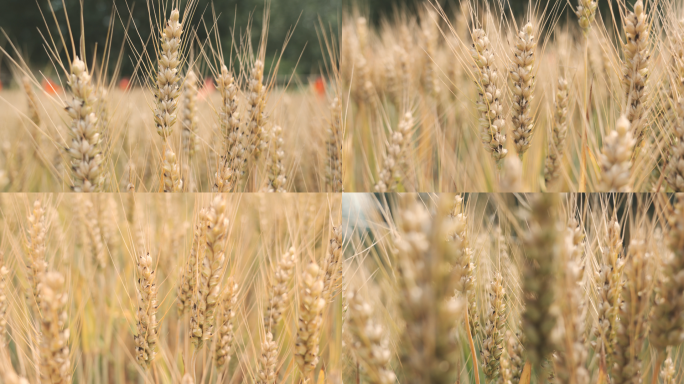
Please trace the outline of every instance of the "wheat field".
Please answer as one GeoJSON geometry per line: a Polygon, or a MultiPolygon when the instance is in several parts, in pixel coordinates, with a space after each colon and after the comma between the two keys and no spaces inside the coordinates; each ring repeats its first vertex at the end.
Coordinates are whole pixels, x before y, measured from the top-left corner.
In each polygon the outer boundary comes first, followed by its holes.
{"type": "Polygon", "coordinates": [[[679,1],[611,1],[612,13],[598,10],[596,0],[573,1],[523,2],[525,12],[514,16],[507,2],[460,1],[444,9],[435,1],[416,1],[413,8],[397,5],[392,12],[379,15],[379,23],[370,22],[362,1],[346,10],[343,18],[340,73],[348,96],[345,183],[345,191],[472,192],[611,192],[682,191],[680,166],[683,26],[684,11],[679,1]]]}

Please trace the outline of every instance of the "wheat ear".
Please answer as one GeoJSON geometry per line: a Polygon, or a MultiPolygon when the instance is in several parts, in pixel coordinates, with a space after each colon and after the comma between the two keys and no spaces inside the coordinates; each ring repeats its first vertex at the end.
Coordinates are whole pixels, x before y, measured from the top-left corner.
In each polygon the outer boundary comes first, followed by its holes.
{"type": "Polygon", "coordinates": [[[467,298],[468,308],[468,316],[469,326],[471,330],[471,336],[475,336],[480,329],[479,314],[476,297],[476,285],[477,285],[475,265],[473,258],[473,250],[469,247],[468,224],[468,219],[464,210],[464,201],[462,196],[456,195],[450,216],[451,222],[451,231],[449,237],[453,244],[456,254],[456,262],[454,265],[454,276],[458,279],[456,283],[456,289],[458,293],[467,298]]]}
{"type": "Polygon", "coordinates": [[[547,156],[545,162],[544,177],[547,187],[558,178],[565,147],[565,141],[567,134],[568,93],[568,82],[561,76],[558,80],[554,103],[555,107],[554,118],[551,133],[551,137],[548,141],[548,145],[547,156]]]}
{"type": "Polygon", "coordinates": [[[396,131],[391,132],[388,145],[384,156],[383,167],[379,174],[379,180],[375,186],[376,192],[394,192],[405,176],[405,162],[408,155],[408,151],[411,141],[411,133],[414,123],[412,113],[409,111],[404,114],[398,126],[396,131]]]}
{"type": "MultiPolygon", "coordinates": [[[[28,114],[31,120],[35,126],[40,126],[41,121],[40,116],[38,109],[38,104],[35,92],[34,93],[30,78],[27,76],[22,77],[22,83],[27,99],[28,110],[28,114]]],[[[33,138],[36,139],[35,135],[33,138]]]]}
{"type": "Polygon", "coordinates": [[[41,359],[41,375],[43,379],[53,384],[64,384],[71,383],[71,372],[69,350],[69,340],[68,317],[66,310],[69,297],[65,285],[65,278],[59,272],[47,272],[42,276],[41,289],[41,335],[40,353],[41,359]]]}
{"type": "Polygon", "coordinates": [[[647,324],[651,289],[651,272],[649,266],[650,255],[647,251],[645,242],[637,238],[631,241],[628,249],[625,270],[625,283],[620,303],[616,333],[615,357],[612,372],[613,383],[618,384],[641,382],[641,360],[639,356],[642,349],[648,328],[647,324]]]}
{"type": "Polygon", "coordinates": [[[136,288],[138,309],[136,313],[137,327],[137,334],[134,338],[136,346],[136,360],[144,369],[148,369],[151,365],[156,355],[157,333],[157,329],[158,325],[156,317],[157,309],[157,289],[155,281],[155,272],[152,258],[149,253],[139,251],[137,262],[137,283],[136,288]]]}
{"type": "Polygon", "coordinates": [[[43,279],[43,275],[47,272],[47,264],[45,260],[45,238],[47,230],[47,225],[45,217],[45,212],[39,200],[35,200],[32,211],[28,217],[29,226],[27,237],[27,253],[29,257],[28,263],[28,278],[31,288],[33,296],[31,301],[36,304],[34,308],[40,308],[41,304],[41,290],[40,285],[43,279]]]}
{"type": "Polygon", "coordinates": [[[103,161],[101,147],[102,138],[97,118],[92,108],[98,103],[91,80],[91,76],[87,70],[86,64],[77,57],[75,57],[71,67],[71,73],[69,77],[69,85],[74,96],[67,104],[66,110],[72,120],[69,130],[71,141],[70,145],[66,149],[71,159],[70,164],[74,179],[72,189],[77,192],[102,192],[104,178],[102,165],[103,161]]]}
{"type": "Polygon", "coordinates": [[[597,0],[578,0],[578,4],[577,8],[575,12],[577,16],[580,27],[585,35],[587,35],[591,27],[591,23],[594,21],[597,8],[597,0]]]}
{"type": "Polygon", "coordinates": [[[268,166],[267,175],[268,181],[264,192],[277,192],[282,193],[286,192],[285,188],[285,184],[287,180],[285,173],[285,168],[282,162],[284,157],[282,129],[279,125],[274,125],[270,132],[269,138],[270,148],[268,156],[268,166]]]}
{"type": "Polygon", "coordinates": [[[618,119],[615,130],[610,132],[605,139],[599,161],[601,169],[601,180],[599,185],[599,189],[604,192],[630,192],[630,187],[629,183],[631,178],[632,156],[633,151],[636,141],[631,134],[629,120],[623,115],[618,119]]]}
{"type": "Polygon", "coordinates": [[[502,94],[498,86],[498,73],[494,63],[494,56],[491,49],[491,43],[483,29],[475,29],[472,33],[473,46],[470,51],[476,65],[475,73],[478,90],[477,108],[480,114],[479,121],[480,136],[485,148],[497,162],[506,156],[508,151],[505,147],[506,136],[505,131],[505,121],[502,116],[503,110],[500,99],[502,94]]]}
{"type": "Polygon", "coordinates": [[[299,296],[298,324],[294,354],[295,361],[304,378],[306,382],[318,363],[319,344],[322,321],[322,312],[326,304],[325,300],[322,296],[322,292],[324,287],[323,274],[317,264],[312,262],[306,266],[300,281],[299,296]]]}
{"type": "Polygon", "coordinates": [[[162,137],[164,145],[164,155],[162,161],[164,192],[178,192],[182,190],[182,182],[176,155],[168,142],[177,118],[177,106],[181,91],[179,85],[180,78],[178,73],[181,60],[179,51],[181,45],[182,25],[179,21],[179,11],[174,9],[161,35],[158,62],[158,70],[156,78],[156,106],[154,111],[157,133],[162,137]]]}
{"type": "Polygon", "coordinates": [[[507,317],[507,308],[506,304],[507,298],[501,273],[496,273],[494,279],[490,285],[489,292],[489,306],[485,325],[483,331],[483,338],[481,350],[481,362],[488,383],[495,381],[499,375],[500,361],[504,346],[504,327],[507,317]]]}
{"type": "Polygon", "coordinates": [[[4,256],[2,252],[0,252],[0,349],[7,345],[7,332],[8,312],[9,304],[7,296],[9,294],[8,279],[7,281],[10,271],[4,264],[4,256]]]}
{"type": "MultiPolygon", "coordinates": [[[[182,315],[190,310],[193,296],[197,288],[197,273],[199,264],[202,259],[204,248],[206,241],[205,225],[198,224],[195,229],[190,252],[186,265],[181,270],[181,278],[178,290],[178,314],[182,315]]],[[[200,212],[200,217],[203,217],[204,212],[200,212]]]]}
{"type": "Polygon", "coordinates": [[[330,105],[331,117],[331,121],[327,128],[326,137],[327,160],[326,169],[326,177],[329,192],[343,192],[343,184],[342,146],[343,138],[342,113],[342,106],[338,97],[335,97],[330,105]]]}
{"type": "Polygon", "coordinates": [[[391,353],[388,347],[388,341],[385,337],[383,327],[373,320],[373,307],[368,303],[357,293],[351,292],[348,297],[349,307],[349,316],[346,329],[348,330],[351,337],[351,347],[357,359],[363,367],[367,382],[373,384],[390,384],[396,382],[396,377],[392,370],[390,365],[391,353]]]}
{"type": "Polygon", "coordinates": [[[557,209],[557,196],[546,194],[540,196],[533,202],[531,216],[528,222],[529,230],[524,237],[524,248],[527,261],[524,266],[523,273],[523,289],[525,301],[525,309],[522,316],[525,352],[528,359],[538,373],[542,368],[542,364],[554,349],[550,339],[551,331],[557,321],[550,311],[554,298],[553,286],[555,281],[554,273],[558,257],[558,249],[559,235],[555,213],[557,209]]]}
{"type": "Polygon", "coordinates": [[[224,138],[224,154],[221,159],[217,172],[214,190],[218,192],[229,192],[235,190],[246,159],[246,146],[244,142],[244,133],[240,128],[240,115],[238,111],[238,88],[233,75],[224,64],[222,65],[221,72],[216,78],[217,87],[221,95],[221,106],[219,110],[219,123],[222,134],[224,138]]]}
{"type": "Polygon", "coordinates": [[[518,34],[513,51],[512,62],[513,64],[509,72],[509,78],[511,82],[510,87],[512,94],[512,115],[511,120],[513,127],[512,133],[517,152],[521,157],[530,146],[532,137],[534,130],[534,123],[531,108],[531,104],[534,92],[535,82],[534,69],[536,42],[534,34],[534,29],[531,23],[527,23],[518,34]]]}
{"type": "Polygon", "coordinates": [[[227,278],[226,286],[219,301],[217,321],[218,327],[218,331],[216,335],[216,344],[214,352],[214,358],[216,369],[220,371],[224,369],[227,364],[230,360],[230,355],[234,337],[233,320],[235,316],[237,308],[237,303],[238,285],[232,276],[227,278]]]}
{"type": "Polygon", "coordinates": [[[291,279],[296,260],[296,254],[293,246],[288,251],[283,254],[274,270],[273,279],[269,284],[268,292],[269,298],[268,304],[264,316],[264,327],[267,333],[272,335],[275,334],[275,328],[282,316],[283,311],[287,308],[289,299],[288,290],[288,284],[291,279]]]}
{"type": "Polygon", "coordinates": [[[210,340],[213,334],[214,314],[221,290],[220,283],[225,265],[225,256],[224,252],[225,240],[229,221],[227,215],[227,201],[220,195],[214,198],[210,207],[205,213],[201,220],[206,229],[206,248],[200,268],[198,288],[192,304],[191,328],[190,336],[197,350],[201,348],[205,340],[210,340]]]}
{"type": "Polygon", "coordinates": [[[256,379],[256,384],[275,384],[278,377],[277,374],[276,369],[278,354],[277,344],[273,339],[273,335],[269,332],[265,332],[264,340],[261,344],[261,353],[258,360],[259,362],[259,367],[256,379]]]}
{"type": "Polygon", "coordinates": [[[261,60],[256,60],[250,73],[250,77],[248,82],[247,107],[248,126],[246,131],[247,135],[247,142],[249,146],[250,154],[251,152],[257,160],[262,151],[266,149],[267,144],[264,140],[267,115],[265,111],[266,101],[264,84],[263,86],[264,65],[261,60]]]}
{"type": "Polygon", "coordinates": [[[623,20],[626,40],[623,46],[624,57],[622,82],[627,106],[626,115],[636,139],[636,148],[640,147],[644,137],[644,121],[648,92],[649,61],[650,57],[649,46],[649,21],[642,1],[638,0],[634,5],[633,11],[628,11],[623,20]]]}
{"type": "Polygon", "coordinates": [[[342,248],[343,240],[340,226],[334,227],[333,225],[331,232],[328,251],[325,261],[325,266],[324,287],[322,295],[326,301],[331,300],[339,289],[342,282],[342,276],[343,272],[342,267],[342,248]]]}

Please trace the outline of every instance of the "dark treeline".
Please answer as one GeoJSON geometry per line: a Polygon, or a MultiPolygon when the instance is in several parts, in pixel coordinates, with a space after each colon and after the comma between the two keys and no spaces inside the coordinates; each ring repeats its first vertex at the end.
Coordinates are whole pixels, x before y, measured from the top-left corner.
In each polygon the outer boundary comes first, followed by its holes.
{"type": "MultiPolygon", "coordinates": [[[[105,45],[111,15],[114,10],[114,30],[112,42],[112,61],[117,58],[120,47],[125,47],[121,70],[122,76],[129,76],[134,70],[134,50],[141,52],[144,40],[151,55],[153,46],[149,38],[151,32],[148,3],[158,7],[160,0],[2,0],[3,10],[0,14],[0,26],[19,49],[23,56],[34,70],[40,70],[49,75],[55,71],[46,51],[42,35],[48,39],[48,28],[59,48],[63,48],[58,36],[59,31],[68,39],[68,31],[64,3],[71,27],[76,39],[80,33],[81,1],[83,2],[83,20],[85,31],[87,55],[93,58],[93,49],[97,43],[99,58],[105,45]],[[124,43],[125,26],[130,17],[131,21],[129,32],[131,43],[124,43]],[[57,18],[57,26],[50,10],[50,3],[57,18]]],[[[291,39],[284,52],[279,75],[290,75],[295,69],[298,74],[304,75],[320,73],[324,58],[327,54],[319,42],[320,27],[319,16],[327,32],[337,35],[340,15],[341,0],[270,0],[270,18],[267,51],[267,71],[272,58],[281,51],[287,32],[297,25],[291,39]]],[[[219,18],[216,25],[222,41],[224,53],[229,54],[232,43],[231,32],[234,26],[236,39],[245,32],[251,15],[252,23],[252,45],[255,49],[261,35],[264,9],[268,0],[198,0],[191,24],[201,42],[207,38],[207,28],[213,28],[212,6],[219,18]]],[[[0,76],[8,77],[9,63],[8,58],[0,58],[0,76]]],[[[0,33],[0,45],[10,52],[10,47],[4,36],[0,33]]],[[[188,0],[180,0],[182,11],[188,0]]],[[[62,51],[61,58],[66,58],[62,51]]]]}
{"type": "MultiPolygon", "coordinates": [[[[346,9],[352,6],[357,7],[363,14],[368,15],[371,22],[377,25],[382,18],[390,16],[394,14],[395,10],[406,10],[411,14],[416,14],[419,7],[425,7],[429,1],[421,0],[370,0],[366,1],[354,0],[342,0],[346,9]]],[[[504,0],[500,2],[497,0],[487,0],[477,2],[481,5],[485,3],[489,3],[491,8],[499,10],[501,6],[498,4],[503,4],[503,8],[507,15],[513,14],[517,17],[522,17],[527,11],[530,5],[536,7],[541,11],[547,8],[549,13],[556,2],[556,14],[563,10],[558,16],[561,24],[569,20],[576,23],[576,17],[567,0],[534,0],[530,2],[529,0],[504,0]]],[[[440,5],[445,11],[446,15],[453,15],[458,9],[460,2],[457,0],[431,0],[432,2],[440,5]]],[[[598,1],[599,11],[602,17],[606,20],[610,20],[611,8],[611,4],[607,1],[598,1]]],[[[615,17],[619,19],[618,2],[615,0],[610,0],[615,17]]],[[[572,6],[577,6],[577,0],[569,0],[572,6]]],[[[633,3],[637,0],[625,0],[629,3],[633,3]]]]}

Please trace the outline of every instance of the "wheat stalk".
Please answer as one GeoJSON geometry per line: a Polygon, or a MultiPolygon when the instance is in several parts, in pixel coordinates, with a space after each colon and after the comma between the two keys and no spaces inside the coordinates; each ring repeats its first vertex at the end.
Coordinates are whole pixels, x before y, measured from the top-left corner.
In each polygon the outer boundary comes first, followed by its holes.
{"type": "Polygon", "coordinates": [[[534,29],[531,23],[527,23],[518,34],[513,51],[512,62],[513,64],[509,72],[510,85],[510,89],[512,93],[512,115],[511,120],[513,127],[512,133],[517,152],[521,157],[530,146],[534,128],[533,116],[531,114],[531,104],[534,91],[535,83],[534,69],[536,42],[534,34],[534,29]]]}
{"type": "Polygon", "coordinates": [[[71,382],[71,372],[69,350],[68,316],[66,310],[69,297],[65,287],[65,280],[61,273],[55,272],[48,272],[42,275],[41,288],[41,293],[42,300],[40,304],[41,312],[41,341],[40,345],[41,367],[41,374],[44,380],[54,384],[66,384],[71,382]]]}
{"type": "Polygon", "coordinates": [[[98,102],[91,81],[91,77],[84,62],[75,57],[71,67],[71,72],[68,82],[73,94],[71,101],[67,103],[66,111],[72,120],[69,130],[71,142],[66,150],[71,159],[70,163],[72,172],[74,178],[72,188],[75,192],[101,192],[105,180],[102,167],[103,160],[101,148],[102,137],[98,120],[93,109],[98,102]]]}

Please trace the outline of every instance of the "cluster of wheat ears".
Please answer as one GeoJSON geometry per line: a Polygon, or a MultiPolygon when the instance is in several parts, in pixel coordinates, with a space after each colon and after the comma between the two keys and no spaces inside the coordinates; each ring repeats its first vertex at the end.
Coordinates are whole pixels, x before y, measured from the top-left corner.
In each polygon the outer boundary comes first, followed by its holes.
{"type": "Polygon", "coordinates": [[[346,13],[342,28],[340,76],[349,97],[348,130],[353,143],[345,153],[346,174],[345,190],[363,191],[454,192],[470,191],[487,192],[527,191],[577,192],[682,191],[684,180],[681,157],[683,113],[682,106],[684,66],[684,8],[676,1],[619,1],[611,3],[610,12],[601,14],[595,0],[528,2],[525,16],[514,15],[506,1],[485,2],[464,0],[444,9],[435,1],[416,2],[417,13],[397,6],[394,13],[381,15],[378,26],[369,22],[361,6],[346,13]]]}
{"type": "Polygon", "coordinates": [[[87,196],[18,194],[2,198],[3,263],[0,269],[0,377],[7,383],[135,382],[174,383],[344,383],[633,383],[672,384],[682,382],[684,327],[684,197],[655,194],[574,194],[368,195],[166,195],[116,194],[87,196]]]}
{"type": "MultiPolygon", "coordinates": [[[[289,191],[342,192],[341,146],[343,133],[341,106],[337,88],[336,39],[329,26],[319,23],[320,44],[328,57],[322,58],[321,69],[327,85],[323,91],[304,84],[292,74],[286,74],[286,82],[277,83],[280,57],[294,31],[283,37],[283,45],[276,57],[266,57],[266,42],[268,37],[269,7],[264,11],[259,39],[252,39],[251,25],[246,31],[232,31],[232,42],[222,42],[218,30],[229,30],[230,22],[214,14],[203,26],[188,23],[196,11],[197,0],[191,0],[181,9],[175,0],[168,7],[149,4],[152,36],[140,36],[139,27],[123,16],[112,17],[106,46],[87,59],[86,52],[91,52],[87,31],[70,30],[68,35],[45,33],[44,44],[62,88],[36,89],[49,78],[42,72],[36,73],[21,53],[21,42],[10,41],[8,49],[0,48],[10,62],[17,87],[2,97],[2,133],[4,145],[0,150],[0,191],[37,191],[116,192],[120,191],[209,192],[284,192],[289,191]],[[127,89],[121,90],[118,84],[125,45],[118,56],[112,55],[111,36],[120,22],[124,25],[128,43],[138,38],[146,48],[141,51],[131,44],[134,73],[127,89]],[[209,38],[202,40],[197,35],[201,28],[209,38]],[[230,46],[230,52],[224,52],[223,46],[230,46]]],[[[58,16],[51,7],[52,14],[57,24],[58,16]]]]}

